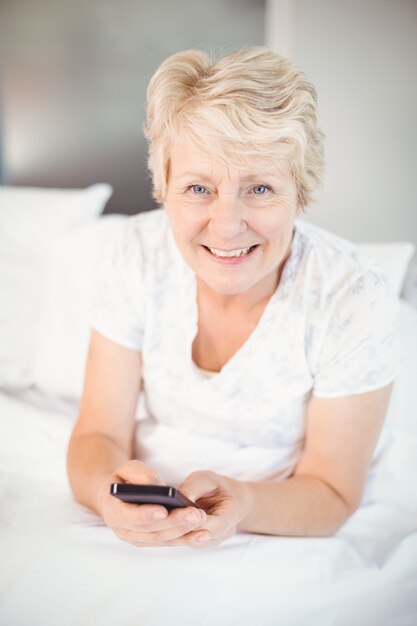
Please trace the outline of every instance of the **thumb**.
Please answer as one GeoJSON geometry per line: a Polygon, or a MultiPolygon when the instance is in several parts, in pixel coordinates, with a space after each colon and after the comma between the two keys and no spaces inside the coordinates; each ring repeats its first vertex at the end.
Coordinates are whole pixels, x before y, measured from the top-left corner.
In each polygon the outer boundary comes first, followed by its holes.
{"type": "Polygon", "coordinates": [[[115,471],[115,476],[128,483],[137,484],[148,484],[165,485],[165,484],[159,475],[152,469],[139,460],[134,459],[129,461],[115,471]]]}
{"type": "Polygon", "coordinates": [[[194,502],[200,498],[212,495],[219,485],[215,478],[215,474],[207,471],[197,471],[190,474],[179,487],[181,492],[194,502]]]}

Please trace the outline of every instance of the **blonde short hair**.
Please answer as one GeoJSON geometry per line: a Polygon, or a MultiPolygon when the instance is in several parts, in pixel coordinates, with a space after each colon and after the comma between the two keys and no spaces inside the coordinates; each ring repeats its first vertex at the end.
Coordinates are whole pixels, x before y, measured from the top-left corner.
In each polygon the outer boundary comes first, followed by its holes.
{"type": "Polygon", "coordinates": [[[149,168],[153,178],[154,197],[160,204],[164,202],[169,172],[170,146],[179,136],[186,137],[198,148],[215,156],[222,162],[240,167],[263,163],[271,165],[284,158],[289,160],[298,191],[298,202],[304,208],[312,199],[313,193],[322,181],[324,166],[323,134],[318,127],[316,109],[317,99],[316,90],[301,71],[285,58],[264,47],[254,47],[233,52],[216,61],[203,51],[190,50],[173,54],[163,62],[152,77],[147,90],[148,101],[145,134],[149,144],[149,168]]]}

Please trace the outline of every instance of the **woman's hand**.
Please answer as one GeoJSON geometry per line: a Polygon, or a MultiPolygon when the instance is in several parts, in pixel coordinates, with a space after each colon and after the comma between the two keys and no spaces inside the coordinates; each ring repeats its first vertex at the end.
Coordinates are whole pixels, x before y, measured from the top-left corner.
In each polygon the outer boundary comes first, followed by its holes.
{"type": "Polygon", "coordinates": [[[110,494],[110,485],[114,482],[126,482],[136,484],[165,484],[157,474],[143,463],[137,460],[130,460],[116,470],[100,484],[98,495],[98,508],[106,525],[112,529],[118,538],[134,545],[144,547],[171,545],[181,545],[169,543],[200,527],[206,520],[206,513],[193,507],[180,508],[172,510],[169,514],[165,507],[158,505],[125,503],[110,494]]]}
{"type": "Polygon", "coordinates": [[[245,515],[248,507],[247,497],[243,483],[228,477],[220,475],[210,471],[196,471],[189,475],[179,488],[186,496],[204,510],[207,515],[206,519],[198,528],[191,531],[167,542],[170,546],[187,546],[196,548],[216,546],[235,534],[239,523],[245,515]]]}

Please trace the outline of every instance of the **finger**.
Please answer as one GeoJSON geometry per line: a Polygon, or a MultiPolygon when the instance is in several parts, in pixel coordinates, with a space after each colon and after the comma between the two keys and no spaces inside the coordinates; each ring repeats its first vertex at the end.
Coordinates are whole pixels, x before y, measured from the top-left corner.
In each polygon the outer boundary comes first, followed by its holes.
{"type": "Polygon", "coordinates": [[[210,496],[218,488],[218,484],[213,473],[208,471],[197,471],[191,473],[179,487],[180,491],[186,495],[191,500],[195,502],[204,496],[210,496]]]}
{"type": "Polygon", "coordinates": [[[212,536],[216,537],[219,536],[224,536],[231,531],[235,532],[237,523],[236,519],[236,515],[233,510],[227,502],[221,502],[214,505],[214,509],[207,516],[205,526],[212,536]]]}
{"type": "Polygon", "coordinates": [[[165,507],[158,505],[149,505],[145,504],[141,505],[121,502],[116,502],[108,511],[106,521],[111,527],[115,527],[123,529],[145,529],[150,528],[155,524],[168,517],[168,512],[165,507]]]}
{"type": "Polygon", "coordinates": [[[143,530],[139,530],[115,528],[113,529],[117,536],[123,540],[138,546],[148,546],[150,547],[166,545],[170,541],[174,540],[181,537],[196,528],[203,525],[202,521],[197,522],[194,520],[193,522],[189,521],[184,521],[169,528],[147,532],[143,530]]]}
{"type": "Polygon", "coordinates": [[[197,471],[190,474],[182,484],[179,489],[209,513],[204,527],[209,531],[211,536],[215,538],[225,536],[231,529],[235,528],[235,521],[231,509],[228,505],[229,497],[227,493],[222,494],[222,477],[210,471],[197,471]]]}
{"type": "Polygon", "coordinates": [[[144,526],[139,523],[134,525],[131,529],[143,534],[152,533],[158,533],[163,541],[168,540],[182,535],[195,528],[201,527],[205,522],[207,517],[204,511],[198,510],[193,507],[189,507],[185,509],[173,509],[165,519],[153,521],[150,525],[144,526]]]}
{"type": "Polygon", "coordinates": [[[186,546],[192,548],[198,549],[202,549],[212,545],[215,545],[216,541],[220,542],[222,540],[212,536],[204,529],[200,530],[194,530],[189,532],[185,534],[180,537],[165,541],[165,545],[172,547],[177,546],[186,546]]]}
{"type": "Polygon", "coordinates": [[[171,512],[167,519],[155,525],[153,528],[164,542],[181,536],[188,533],[193,529],[204,528],[207,517],[204,511],[201,510],[188,508],[187,510],[178,509],[171,512]]]}
{"type": "Polygon", "coordinates": [[[163,545],[158,533],[141,533],[128,529],[124,529],[114,528],[113,530],[117,537],[123,541],[139,547],[155,547],[163,545]]]}
{"type": "Polygon", "coordinates": [[[155,505],[140,505],[121,503],[125,505],[120,513],[114,526],[121,529],[127,529],[143,533],[164,531],[169,530],[172,537],[179,536],[192,528],[196,527],[205,521],[207,517],[206,513],[202,510],[194,507],[188,507],[175,509],[168,513],[167,509],[161,506],[155,505]]]}
{"type": "Polygon", "coordinates": [[[198,530],[192,531],[176,539],[169,541],[164,544],[172,547],[179,546],[186,546],[195,549],[201,549],[218,546],[236,533],[236,529],[231,529],[223,535],[217,536],[213,536],[204,529],[202,531],[198,530]]]}
{"type": "Polygon", "coordinates": [[[153,470],[141,461],[133,459],[126,463],[114,473],[115,482],[120,479],[124,482],[143,484],[154,484],[165,485],[160,476],[153,470]]]}

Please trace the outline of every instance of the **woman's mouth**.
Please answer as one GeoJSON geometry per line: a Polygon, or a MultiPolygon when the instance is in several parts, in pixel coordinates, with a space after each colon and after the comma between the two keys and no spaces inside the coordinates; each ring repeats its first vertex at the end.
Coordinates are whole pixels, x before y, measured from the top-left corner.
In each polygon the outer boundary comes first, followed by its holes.
{"type": "Polygon", "coordinates": [[[248,259],[253,255],[259,244],[257,244],[244,248],[238,248],[230,250],[222,250],[208,247],[204,245],[202,246],[207,252],[213,260],[222,263],[232,265],[238,264],[248,259]]]}

